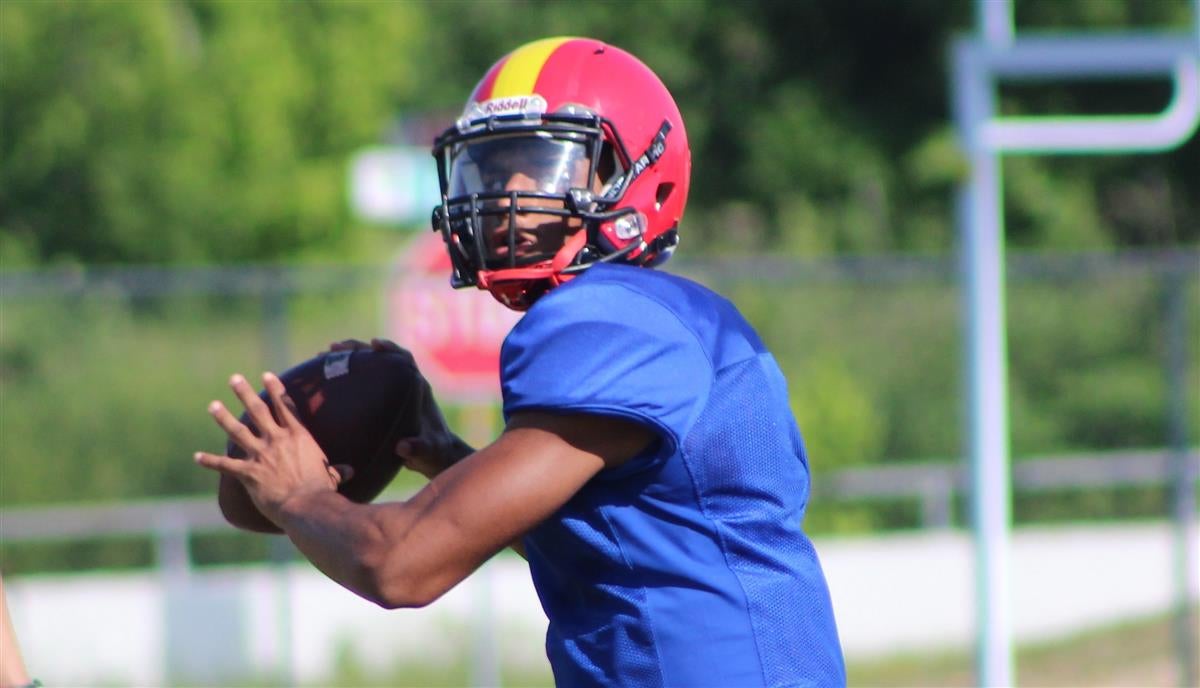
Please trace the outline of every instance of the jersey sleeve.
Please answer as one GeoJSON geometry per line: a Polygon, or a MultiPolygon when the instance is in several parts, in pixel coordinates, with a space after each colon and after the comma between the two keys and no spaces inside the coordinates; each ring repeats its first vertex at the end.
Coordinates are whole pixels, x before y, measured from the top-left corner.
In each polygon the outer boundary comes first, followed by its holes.
{"type": "Polygon", "coordinates": [[[560,287],[561,293],[551,293],[526,314],[506,339],[501,354],[501,375],[505,418],[521,410],[584,412],[624,417],[652,426],[668,446],[662,448],[672,453],[706,399],[713,376],[712,364],[696,336],[674,313],[656,301],[619,284],[596,282],[560,287]]]}

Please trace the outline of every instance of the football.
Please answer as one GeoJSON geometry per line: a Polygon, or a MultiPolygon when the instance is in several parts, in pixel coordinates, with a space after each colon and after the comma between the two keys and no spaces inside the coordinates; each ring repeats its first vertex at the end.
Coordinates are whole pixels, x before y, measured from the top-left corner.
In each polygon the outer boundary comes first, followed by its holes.
{"type": "MultiPolygon", "coordinates": [[[[419,434],[422,405],[429,396],[427,383],[419,372],[410,354],[404,351],[357,349],[323,353],[279,374],[296,414],[323,450],[331,465],[344,464],[353,468],[353,475],[339,485],[338,491],[355,502],[364,503],[371,501],[389,484],[403,465],[393,452],[398,440],[419,434]]],[[[227,521],[240,528],[259,532],[280,533],[279,529],[257,510],[242,484],[234,477],[221,475],[217,501],[227,521]]],[[[245,458],[245,452],[230,440],[225,453],[232,458],[245,458]]],[[[241,420],[254,430],[254,426],[243,413],[241,420]]],[[[259,395],[270,405],[270,400],[264,389],[259,395]]]]}

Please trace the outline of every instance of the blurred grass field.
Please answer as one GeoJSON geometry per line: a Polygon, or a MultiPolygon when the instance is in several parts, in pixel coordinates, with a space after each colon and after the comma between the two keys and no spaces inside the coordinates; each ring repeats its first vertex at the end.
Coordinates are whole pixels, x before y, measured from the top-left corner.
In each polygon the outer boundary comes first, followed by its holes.
{"type": "MultiPolygon", "coordinates": [[[[1062,639],[1019,647],[1017,655],[1017,685],[1030,688],[1167,688],[1181,685],[1173,649],[1173,619],[1168,615],[1134,620],[1062,639]]],[[[967,650],[933,654],[915,654],[868,661],[848,662],[848,686],[862,688],[949,688],[975,685],[972,656],[967,650]]],[[[445,666],[404,664],[385,674],[370,674],[357,665],[352,652],[346,652],[339,663],[337,676],[329,677],[330,685],[368,688],[388,686],[434,688],[472,685],[468,664],[445,666]]],[[[504,667],[501,678],[503,686],[529,688],[554,686],[548,667],[543,671],[504,667]]],[[[1198,610],[1193,608],[1191,617],[1195,626],[1198,610]]]]}
{"type": "MultiPolygon", "coordinates": [[[[1134,620],[1049,642],[1020,646],[1017,652],[1017,684],[1023,687],[1070,688],[1155,688],[1181,685],[1173,647],[1173,617],[1164,615],[1134,620]]],[[[911,655],[848,665],[850,686],[886,688],[974,686],[971,655],[965,651],[931,655],[911,655]]],[[[1196,624],[1197,610],[1193,608],[1190,613],[1194,629],[1196,624]]]]}

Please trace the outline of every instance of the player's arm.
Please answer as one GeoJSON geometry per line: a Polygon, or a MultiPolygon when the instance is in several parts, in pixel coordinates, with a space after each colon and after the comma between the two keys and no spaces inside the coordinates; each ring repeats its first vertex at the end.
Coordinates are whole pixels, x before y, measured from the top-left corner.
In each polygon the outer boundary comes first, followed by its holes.
{"type": "Polygon", "coordinates": [[[633,422],[597,416],[530,413],[516,415],[503,434],[494,442],[438,475],[408,502],[357,506],[333,492],[306,494],[284,502],[279,523],[300,550],[327,575],[358,594],[384,607],[422,606],[438,598],[492,556],[554,512],[605,466],[617,465],[643,450],[653,439],[653,432],[633,422]]]}
{"type": "MultiPolygon", "coordinates": [[[[431,481],[451,466],[474,453],[475,449],[449,430],[444,421],[441,425],[428,432],[416,437],[403,439],[396,445],[395,452],[406,468],[422,474],[431,481]]],[[[248,528],[258,532],[275,533],[283,533],[280,528],[253,510],[266,525],[258,524],[259,528],[248,528]]],[[[520,535],[507,546],[522,558],[527,558],[522,539],[520,535]]],[[[236,479],[228,478],[233,483],[237,483],[236,479]]],[[[227,476],[222,476],[222,486],[227,476]]]]}
{"type": "Polygon", "coordinates": [[[631,421],[592,415],[516,414],[498,440],[446,469],[409,501],[359,506],[335,492],[337,479],[314,440],[282,402],[283,386],[276,376],[263,378],[279,415],[279,421],[243,378],[235,376],[233,387],[262,436],[256,436],[218,401],[209,406],[216,422],[248,453],[245,461],[199,452],[195,459],[202,465],[239,478],[263,514],[283,529],[305,556],[327,575],[354,592],[385,607],[422,606],[434,600],[489,558],[554,512],[603,467],[618,465],[641,452],[654,440],[654,432],[631,421]]]}

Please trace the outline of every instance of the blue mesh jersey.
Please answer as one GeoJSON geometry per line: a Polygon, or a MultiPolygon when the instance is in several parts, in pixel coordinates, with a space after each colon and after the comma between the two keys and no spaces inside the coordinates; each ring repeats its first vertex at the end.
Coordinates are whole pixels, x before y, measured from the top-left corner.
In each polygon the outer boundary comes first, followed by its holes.
{"type": "Polygon", "coordinates": [[[534,583],[549,620],[546,649],[558,686],[844,686],[844,666],[826,583],[813,546],[801,529],[809,488],[807,462],[799,431],[789,408],[786,383],[773,357],[731,303],[692,281],[645,268],[599,264],[538,300],[508,336],[502,349],[501,366],[505,417],[525,409],[593,413],[632,419],[655,429],[660,441],[629,462],[600,472],[557,512],[525,536],[524,543],[534,583]]]}

